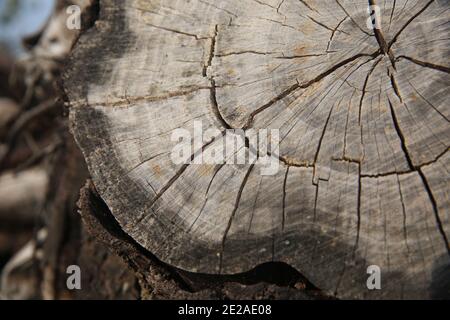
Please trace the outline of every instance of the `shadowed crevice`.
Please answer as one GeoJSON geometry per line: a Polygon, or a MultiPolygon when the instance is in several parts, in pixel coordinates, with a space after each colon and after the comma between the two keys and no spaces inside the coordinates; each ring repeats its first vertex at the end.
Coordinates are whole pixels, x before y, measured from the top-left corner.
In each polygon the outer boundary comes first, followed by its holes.
{"type": "Polygon", "coordinates": [[[209,289],[219,288],[227,283],[237,283],[248,286],[263,283],[300,290],[315,298],[322,299],[332,298],[323,293],[295,269],[285,263],[275,261],[262,264],[246,272],[230,275],[215,275],[189,272],[174,267],[162,262],[151,253],[141,246],[123,231],[105,203],[98,194],[92,182],[88,181],[86,185],[81,191],[81,197],[78,203],[83,221],[89,232],[99,241],[106,244],[130,266],[134,271],[144,274],[151,272],[155,267],[164,270],[169,278],[176,282],[182,290],[193,293],[209,289]]]}

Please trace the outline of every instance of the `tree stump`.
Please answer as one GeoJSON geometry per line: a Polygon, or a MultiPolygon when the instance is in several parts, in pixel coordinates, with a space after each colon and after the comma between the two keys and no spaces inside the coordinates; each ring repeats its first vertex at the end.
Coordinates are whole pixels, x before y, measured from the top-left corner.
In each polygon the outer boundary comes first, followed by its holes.
{"type": "MultiPolygon", "coordinates": [[[[450,12],[448,1],[302,0],[137,0],[123,1],[101,0],[99,21],[78,40],[65,75],[65,87],[71,105],[70,112],[72,131],[84,155],[97,190],[125,232],[164,263],[189,272],[223,275],[244,272],[270,261],[284,262],[298,270],[315,286],[340,298],[441,298],[450,296],[450,265],[449,154],[450,134],[448,101],[450,41],[448,37],[450,12]],[[278,170],[274,175],[262,175],[260,162],[240,164],[199,162],[200,154],[220,150],[226,133],[232,129],[238,137],[252,130],[279,130],[279,152],[265,155],[280,162],[278,170]],[[203,130],[214,129],[218,133],[192,145],[191,163],[176,164],[172,158],[174,129],[185,129],[194,136],[195,122],[201,122],[203,130]],[[372,265],[380,266],[382,290],[369,290],[367,268],[372,265]]],[[[241,148],[250,154],[251,145],[247,141],[241,148]]]]}

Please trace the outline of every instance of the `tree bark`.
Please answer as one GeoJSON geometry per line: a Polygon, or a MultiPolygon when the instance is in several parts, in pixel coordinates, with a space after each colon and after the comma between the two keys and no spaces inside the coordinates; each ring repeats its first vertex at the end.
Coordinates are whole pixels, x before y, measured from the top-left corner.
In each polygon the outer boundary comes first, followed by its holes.
{"type": "MultiPolygon", "coordinates": [[[[173,0],[125,1],[101,0],[99,17],[94,26],[82,35],[73,52],[63,80],[69,101],[72,132],[85,157],[96,191],[119,224],[116,228],[143,250],[187,278],[209,275],[217,278],[246,273],[263,264],[281,262],[300,272],[313,286],[339,298],[450,298],[450,230],[448,149],[450,140],[449,113],[448,20],[450,14],[447,1],[286,0],[186,1],[173,0]],[[279,154],[267,154],[281,163],[278,172],[271,176],[261,175],[261,163],[233,164],[175,164],[170,157],[175,143],[171,140],[174,129],[185,129],[194,136],[195,121],[201,121],[204,131],[215,128],[218,133],[193,146],[191,160],[200,160],[199,154],[221,149],[226,130],[237,129],[244,133],[264,129],[279,130],[281,140],[279,154]],[[367,289],[367,267],[377,265],[381,268],[382,290],[367,289]],[[380,15],[369,15],[368,5],[378,6],[380,15]],[[372,25],[379,23],[382,29],[367,28],[372,25]]],[[[133,260],[128,251],[124,258],[133,260]]]]}

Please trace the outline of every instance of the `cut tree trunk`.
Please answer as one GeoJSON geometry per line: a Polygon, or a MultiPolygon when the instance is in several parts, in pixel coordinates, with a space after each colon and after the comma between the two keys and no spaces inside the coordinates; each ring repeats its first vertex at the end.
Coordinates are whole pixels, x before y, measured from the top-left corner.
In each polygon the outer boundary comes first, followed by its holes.
{"type": "Polygon", "coordinates": [[[340,298],[450,298],[450,257],[449,162],[450,126],[448,57],[450,52],[449,27],[450,9],[448,1],[246,0],[215,1],[211,0],[136,0],[122,1],[100,0],[100,15],[94,27],[82,35],[73,52],[64,80],[69,101],[72,131],[84,155],[97,190],[124,231],[143,247],[168,265],[193,273],[223,275],[246,272],[266,262],[283,262],[298,270],[315,286],[340,298]],[[266,153],[280,163],[275,175],[263,175],[261,162],[242,164],[201,164],[200,154],[220,150],[225,130],[241,129],[244,134],[261,129],[279,130],[281,140],[279,153],[266,153]],[[203,130],[214,129],[218,133],[192,145],[191,164],[176,164],[172,159],[174,129],[185,129],[194,136],[195,121],[201,122],[203,130]],[[381,290],[368,290],[367,267],[378,265],[381,271],[381,290]]]}

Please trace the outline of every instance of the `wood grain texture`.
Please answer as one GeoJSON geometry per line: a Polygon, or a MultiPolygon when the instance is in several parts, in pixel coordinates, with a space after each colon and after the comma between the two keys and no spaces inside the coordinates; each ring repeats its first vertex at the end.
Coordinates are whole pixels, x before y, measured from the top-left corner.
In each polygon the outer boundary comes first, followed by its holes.
{"type": "MultiPolygon", "coordinates": [[[[450,234],[448,149],[450,142],[449,109],[449,0],[390,1],[252,0],[221,1],[207,0],[105,0],[100,2],[100,16],[95,26],[82,36],[74,50],[65,77],[65,86],[71,105],[72,130],[84,154],[97,189],[124,230],[138,242],[164,262],[191,272],[225,274],[244,272],[264,262],[277,261],[288,263],[302,273],[317,287],[341,298],[437,298],[450,296],[450,234]],[[275,176],[261,176],[258,164],[239,165],[175,164],[169,158],[174,145],[170,137],[175,128],[193,129],[195,121],[202,121],[204,129],[280,129],[280,169],[275,176]],[[382,269],[382,290],[368,291],[366,268],[376,264],[382,269]],[[369,4],[380,6],[382,28],[375,32],[366,26],[369,4]]],[[[213,148],[222,139],[216,139],[195,150],[213,148]]]]}

